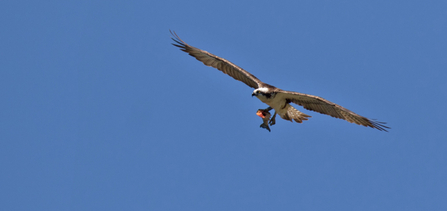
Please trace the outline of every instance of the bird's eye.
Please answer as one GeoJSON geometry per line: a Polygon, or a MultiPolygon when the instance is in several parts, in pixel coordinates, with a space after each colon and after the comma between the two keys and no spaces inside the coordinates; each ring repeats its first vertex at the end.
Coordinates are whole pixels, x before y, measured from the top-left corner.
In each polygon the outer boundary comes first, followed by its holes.
{"type": "Polygon", "coordinates": [[[256,94],[259,94],[261,92],[258,90],[257,89],[256,94]]]}

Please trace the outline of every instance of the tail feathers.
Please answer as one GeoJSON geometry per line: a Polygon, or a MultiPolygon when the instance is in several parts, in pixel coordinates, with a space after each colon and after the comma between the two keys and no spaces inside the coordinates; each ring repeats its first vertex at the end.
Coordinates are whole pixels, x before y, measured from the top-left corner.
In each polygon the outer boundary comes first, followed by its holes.
{"type": "Polygon", "coordinates": [[[308,117],[312,117],[299,111],[292,106],[288,104],[285,109],[286,111],[285,113],[281,114],[280,113],[281,118],[286,119],[284,120],[288,120],[292,122],[293,122],[292,119],[296,121],[294,122],[301,123],[305,120],[308,120],[308,117]]]}

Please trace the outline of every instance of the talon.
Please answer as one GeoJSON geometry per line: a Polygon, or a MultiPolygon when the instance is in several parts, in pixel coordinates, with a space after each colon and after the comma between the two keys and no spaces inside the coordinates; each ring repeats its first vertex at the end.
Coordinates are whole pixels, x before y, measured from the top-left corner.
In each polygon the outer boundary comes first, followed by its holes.
{"type": "Polygon", "coordinates": [[[273,116],[269,121],[270,125],[271,126],[276,124],[276,115],[277,113],[276,110],[273,116]]]}
{"type": "Polygon", "coordinates": [[[269,122],[270,126],[277,124],[276,123],[276,122],[275,118],[272,118],[272,120],[271,118],[269,122]]]}

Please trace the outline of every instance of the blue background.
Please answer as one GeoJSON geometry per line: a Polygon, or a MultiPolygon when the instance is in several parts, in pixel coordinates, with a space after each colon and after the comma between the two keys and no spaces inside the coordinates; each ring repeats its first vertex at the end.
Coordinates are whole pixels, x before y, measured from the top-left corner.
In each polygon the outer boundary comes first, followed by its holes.
{"type": "Polygon", "coordinates": [[[0,1],[0,203],[3,210],[447,210],[447,135],[446,125],[447,84],[447,1],[237,1],[10,1],[0,1]],[[391,129],[389,134],[295,107],[313,117],[302,124],[290,123],[279,118],[271,133],[258,127],[262,121],[255,113],[257,109],[268,107],[251,95],[253,89],[199,62],[171,45],[169,29],[174,30],[189,44],[227,59],[247,70],[265,82],[283,89],[320,96],[367,117],[387,122],[391,129]]]}

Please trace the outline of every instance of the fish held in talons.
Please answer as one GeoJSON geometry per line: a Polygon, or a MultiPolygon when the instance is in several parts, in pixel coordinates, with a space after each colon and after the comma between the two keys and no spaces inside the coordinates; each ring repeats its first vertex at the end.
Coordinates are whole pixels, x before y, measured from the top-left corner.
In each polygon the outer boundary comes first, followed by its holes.
{"type": "Polygon", "coordinates": [[[255,114],[262,118],[263,122],[260,126],[262,128],[264,128],[270,132],[271,132],[270,128],[269,127],[269,123],[268,125],[271,116],[270,111],[269,113],[268,109],[258,109],[257,113],[255,114]]]}

